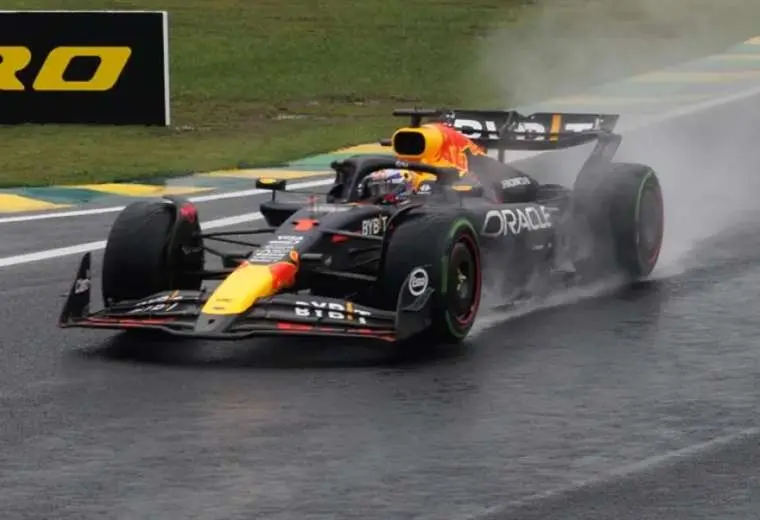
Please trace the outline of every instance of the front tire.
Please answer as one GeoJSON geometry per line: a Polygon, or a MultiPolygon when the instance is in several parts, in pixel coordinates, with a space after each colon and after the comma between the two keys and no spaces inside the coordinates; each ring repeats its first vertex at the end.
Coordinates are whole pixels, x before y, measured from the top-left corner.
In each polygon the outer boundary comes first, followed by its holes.
{"type": "Polygon", "coordinates": [[[395,308],[400,293],[409,274],[416,269],[424,266],[427,276],[427,284],[434,289],[431,305],[430,325],[421,339],[437,343],[456,344],[463,342],[474,324],[479,309],[482,286],[482,273],[480,249],[478,235],[470,221],[465,216],[431,215],[420,215],[399,224],[397,228],[391,230],[381,278],[383,299],[386,308],[395,308]]]}
{"type": "Polygon", "coordinates": [[[200,228],[195,207],[182,199],[137,201],[128,205],[117,217],[108,236],[103,260],[102,289],[103,300],[107,305],[121,301],[145,298],[159,292],[176,289],[197,290],[201,288],[202,276],[197,272],[203,270],[204,260],[200,228]]]}

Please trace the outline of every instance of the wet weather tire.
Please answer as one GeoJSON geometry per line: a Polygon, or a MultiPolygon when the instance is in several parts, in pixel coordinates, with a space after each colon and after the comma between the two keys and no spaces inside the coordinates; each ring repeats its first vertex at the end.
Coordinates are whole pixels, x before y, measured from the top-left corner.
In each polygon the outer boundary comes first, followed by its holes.
{"type": "Polygon", "coordinates": [[[158,292],[177,289],[196,290],[200,288],[202,280],[199,274],[186,274],[192,271],[200,271],[204,264],[200,228],[196,214],[179,211],[179,203],[160,200],[136,201],[129,205],[119,214],[112,227],[108,237],[103,260],[102,293],[105,304],[147,297],[158,292]]]}

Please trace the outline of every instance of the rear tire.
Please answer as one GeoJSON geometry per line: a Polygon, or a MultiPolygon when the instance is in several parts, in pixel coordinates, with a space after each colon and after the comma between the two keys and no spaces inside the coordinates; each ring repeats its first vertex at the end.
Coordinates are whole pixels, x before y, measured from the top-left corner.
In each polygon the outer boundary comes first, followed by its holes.
{"type": "Polygon", "coordinates": [[[660,183],[654,171],[645,165],[623,163],[613,163],[610,171],[595,177],[593,183],[586,183],[578,201],[581,209],[586,217],[595,246],[592,261],[599,268],[611,268],[634,280],[644,278],[652,272],[658,261],[664,233],[664,221],[663,198],[660,183]]]}
{"type": "Polygon", "coordinates": [[[466,217],[445,215],[421,215],[400,223],[396,229],[390,229],[390,237],[381,278],[382,299],[386,308],[395,309],[398,298],[408,275],[418,267],[424,267],[428,275],[428,286],[433,288],[430,326],[420,339],[437,343],[460,344],[468,335],[476,319],[480,303],[482,284],[482,273],[480,249],[476,230],[466,217]]]}
{"type": "Polygon", "coordinates": [[[198,273],[188,274],[192,271],[201,271],[205,265],[197,213],[191,204],[181,199],[138,201],[130,204],[119,214],[112,227],[108,237],[103,261],[102,290],[103,301],[108,305],[120,301],[145,298],[159,292],[178,289],[199,290],[203,279],[198,273]]]}

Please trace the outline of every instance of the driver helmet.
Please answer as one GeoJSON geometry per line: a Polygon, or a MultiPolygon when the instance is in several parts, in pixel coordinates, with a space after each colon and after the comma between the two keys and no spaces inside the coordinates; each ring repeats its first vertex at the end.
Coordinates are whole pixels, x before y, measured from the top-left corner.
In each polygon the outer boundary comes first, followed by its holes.
{"type": "Polygon", "coordinates": [[[407,199],[415,192],[415,188],[418,183],[416,178],[418,174],[409,170],[393,169],[382,169],[368,175],[365,181],[365,195],[371,199],[386,203],[397,203],[407,199]]]}

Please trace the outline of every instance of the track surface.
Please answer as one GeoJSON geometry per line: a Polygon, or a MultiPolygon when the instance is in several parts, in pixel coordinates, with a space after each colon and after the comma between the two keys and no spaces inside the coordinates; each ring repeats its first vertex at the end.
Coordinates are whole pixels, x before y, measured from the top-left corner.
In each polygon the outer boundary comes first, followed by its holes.
{"type": "MultiPolygon", "coordinates": [[[[485,313],[468,349],[431,352],[417,357],[391,357],[341,341],[331,343],[270,341],[244,344],[136,344],[103,332],[60,332],[55,326],[63,292],[67,290],[79,258],[68,257],[0,270],[0,481],[0,510],[4,519],[29,518],[375,519],[544,518],[572,519],[751,518],[760,510],[760,439],[758,418],[760,355],[756,332],[760,267],[757,196],[760,169],[759,124],[751,120],[760,102],[754,98],[627,135],[620,157],[648,163],[659,169],[666,194],[668,226],[662,268],[655,280],[640,287],[516,317],[485,313]]],[[[104,239],[114,214],[1,225],[2,256],[104,239]]],[[[245,199],[201,206],[205,220],[256,210],[255,200],[245,199]]]]}

